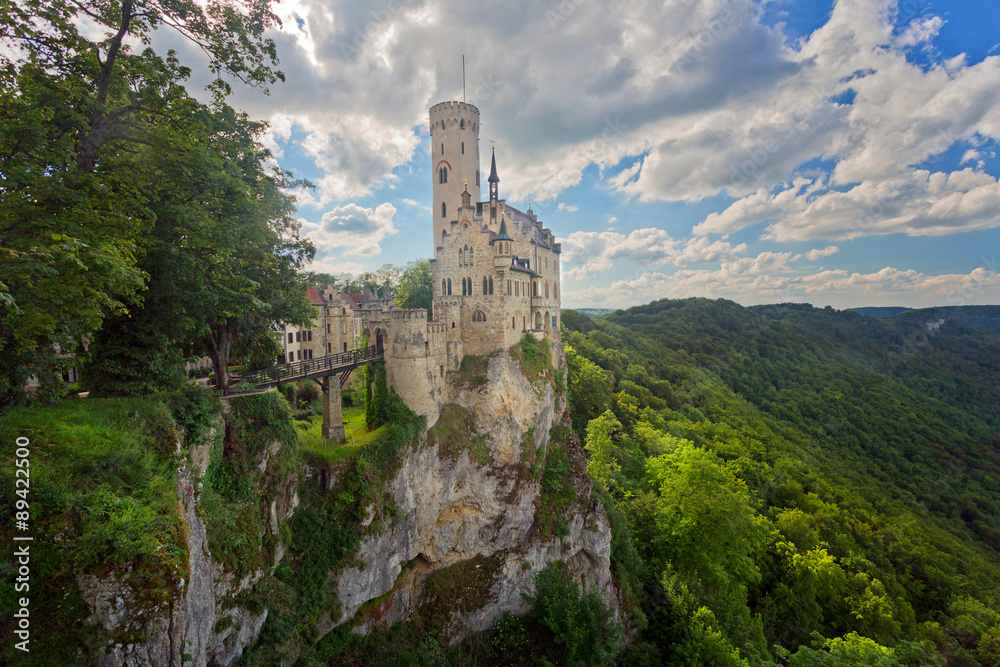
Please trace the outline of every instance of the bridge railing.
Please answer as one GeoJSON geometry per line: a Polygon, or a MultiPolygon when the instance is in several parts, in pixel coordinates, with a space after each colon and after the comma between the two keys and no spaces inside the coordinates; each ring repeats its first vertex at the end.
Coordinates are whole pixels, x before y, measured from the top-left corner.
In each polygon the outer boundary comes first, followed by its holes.
{"type": "Polygon", "coordinates": [[[241,376],[236,384],[231,387],[231,391],[244,387],[251,387],[267,384],[275,384],[296,379],[355,364],[380,357],[383,351],[376,345],[317,358],[290,363],[251,372],[241,376]]]}

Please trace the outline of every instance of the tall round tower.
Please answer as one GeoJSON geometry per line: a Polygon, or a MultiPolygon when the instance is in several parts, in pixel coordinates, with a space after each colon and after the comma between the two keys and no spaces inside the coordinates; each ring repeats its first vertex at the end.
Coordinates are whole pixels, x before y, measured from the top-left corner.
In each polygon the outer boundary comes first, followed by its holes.
{"type": "Polygon", "coordinates": [[[456,216],[466,181],[474,202],[480,202],[479,124],[481,114],[476,106],[463,102],[450,101],[434,105],[429,111],[429,121],[431,140],[433,195],[434,244],[435,248],[443,242],[443,232],[450,229],[449,224],[456,216]]]}

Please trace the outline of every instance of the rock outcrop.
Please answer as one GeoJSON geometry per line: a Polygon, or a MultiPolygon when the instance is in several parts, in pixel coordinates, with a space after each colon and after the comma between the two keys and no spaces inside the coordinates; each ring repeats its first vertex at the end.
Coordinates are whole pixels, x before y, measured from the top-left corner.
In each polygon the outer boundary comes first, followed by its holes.
{"type": "Polygon", "coordinates": [[[554,389],[556,371],[550,366],[530,381],[513,355],[503,351],[490,357],[484,376],[452,384],[452,403],[444,407],[440,420],[409,453],[388,489],[399,511],[363,540],[355,558],[359,565],[342,570],[337,579],[337,592],[343,613],[336,625],[361,615],[354,631],[363,633],[407,619],[415,613],[432,619],[452,640],[488,628],[504,612],[525,613],[529,609],[523,595],[533,593],[535,574],[552,562],[564,561],[586,589],[596,587],[617,612],[610,570],[610,528],[602,504],[592,495],[581,446],[569,430],[565,396],[554,389]],[[550,512],[542,479],[555,446],[566,462],[558,508],[550,512]]]}
{"type": "MultiPolygon", "coordinates": [[[[201,484],[193,478],[192,467],[198,480],[205,476],[212,447],[220,447],[221,428],[209,433],[205,442],[190,444],[190,463],[186,460],[178,467],[176,487],[180,512],[186,531],[188,576],[177,581],[175,596],[152,604],[137,592],[130,570],[113,571],[100,578],[88,573],[77,574],[77,581],[82,597],[91,611],[90,624],[98,624],[107,636],[114,638],[108,645],[98,648],[95,663],[100,667],[200,667],[235,664],[244,650],[256,641],[268,614],[268,610],[255,611],[237,603],[238,598],[266,574],[263,568],[240,578],[211,557],[205,521],[199,510],[198,498],[201,484]]],[[[282,492],[277,498],[261,498],[263,512],[267,506],[271,516],[270,531],[276,537],[279,525],[288,518],[296,505],[295,478],[293,474],[281,487],[282,492]]],[[[261,473],[283,445],[275,441],[263,451],[260,463],[261,473]]]]}

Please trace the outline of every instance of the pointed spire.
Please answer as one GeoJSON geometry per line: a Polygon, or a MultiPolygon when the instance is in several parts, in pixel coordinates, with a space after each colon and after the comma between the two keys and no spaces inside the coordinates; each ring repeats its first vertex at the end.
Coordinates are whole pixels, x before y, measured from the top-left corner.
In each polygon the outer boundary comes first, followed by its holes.
{"type": "Polygon", "coordinates": [[[498,183],[500,179],[499,178],[497,172],[495,156],[495,147],[492,152],[491,172],[487,182],[492,183],[498,183]]]}
{"type": "Polygon", "coordinates": [[[501,219],[499,231],[497,235],[493,240],[494,241],[500,240],[513,241],[513,240],[508,234],[506,228],[505,220],[505,216],[501,216],[501,219]]]}

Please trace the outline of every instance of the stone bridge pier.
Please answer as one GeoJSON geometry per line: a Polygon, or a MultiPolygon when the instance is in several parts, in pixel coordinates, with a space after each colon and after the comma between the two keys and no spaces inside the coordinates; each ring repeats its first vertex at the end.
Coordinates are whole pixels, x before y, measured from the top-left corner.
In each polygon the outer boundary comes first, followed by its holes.
{"type": "Polygon", "coordinates": [[[323,410],[322,437],[339,443],[346,441],[346,436],[343,421],[340,377],[336,375],[331,375],[316,380],[322,389],[323,397],[323,410]]]}

